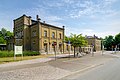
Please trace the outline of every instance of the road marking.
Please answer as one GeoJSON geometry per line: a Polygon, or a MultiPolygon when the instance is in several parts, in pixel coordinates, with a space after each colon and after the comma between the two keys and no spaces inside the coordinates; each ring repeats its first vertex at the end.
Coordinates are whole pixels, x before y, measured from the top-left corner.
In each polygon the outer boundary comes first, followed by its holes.
{"type": "Polygon", "coordinates": [[[73,59],[64,61],[62,62],[69,62],[74,61],[79,59],[73,59]]]}
{"type": "Polygon", "coordinates": [[[64,79],[64,78],[77,73],[88,70],[92,68],[94,68],[98,66],[105,65],[103,64],[95,64],[97,65],[92,65],[88,67],[82,69],[71,73],[69,75],[65,76],[59,80],[63,79],[64,79]]]}
{"type": "MultiPolygon", "coordinates": [[[[83,63],[79,62],[70,62],[62,61],[65,63],[77,64],[83,65],[87,66],[88,64],[83,63]]],[[[90,63],[90,65],[91,65],[91,64],[90,63]]]]}

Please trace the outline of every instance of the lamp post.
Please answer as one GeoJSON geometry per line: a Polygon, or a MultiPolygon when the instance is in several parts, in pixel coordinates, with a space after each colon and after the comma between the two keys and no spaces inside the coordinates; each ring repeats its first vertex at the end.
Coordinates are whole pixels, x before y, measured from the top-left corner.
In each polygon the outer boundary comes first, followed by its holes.
{"type": "Polygon", "coordinates": [[[114,46],[112,44],[112,54],[113,52],[113,48],[114,46]]]}
{"type": "Polygon", "coordinates": [[[94,56],[94,44],[92,44],[92,56],[94,56]]]}
{"type": "Polygon", "coordinates": [[[102,40],[102,54],[103,56],[104,48],[104,40],[102,40]]]}
{"type": "Polygon", "coordinates": [[[57,43],[55,41],[54,44],[53,43],[54,47],[55,59],[56,61],[56,47],[57,43]]]}
{"type": "Polygon", "coordinates": [[[115,47],[115,54],[117,50],[117,44],[115,47]]]}
{"type": "Polygon", "coordinates": [[[120,42],[117,47],[118,49],[118,53],[119,51],[120,42]]]}
{"type": "Polygon", "coordinates": [[[70,49],[71,49],[70,45],[70,41],[68,41],[69,51],[69,60],[70,58],[70,49]]]}
{"type": "Polygon", "coordinates": [[[120,43],[118,44],[117,45],[117,50],[119,53],[119,49],[120,43]]]}
{"type": "Polygon", "coordinates": [[[65,35],[65,32],[64,34],[65,30],[65,26],[63,26],[63,55],[64,53],[65,49],[64,51],[64,47],[65,37],[64,39],[65,35]]]}

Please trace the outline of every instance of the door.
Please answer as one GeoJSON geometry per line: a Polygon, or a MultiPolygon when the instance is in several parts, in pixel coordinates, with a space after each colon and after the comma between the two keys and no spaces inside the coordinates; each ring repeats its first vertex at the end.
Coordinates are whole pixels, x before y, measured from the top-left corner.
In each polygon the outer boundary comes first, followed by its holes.
{"type": "Polygon", "coordinates": [[[45,42],[44,47],[45,52],[47,52],[47,42],[46,44],[45,42]]]}

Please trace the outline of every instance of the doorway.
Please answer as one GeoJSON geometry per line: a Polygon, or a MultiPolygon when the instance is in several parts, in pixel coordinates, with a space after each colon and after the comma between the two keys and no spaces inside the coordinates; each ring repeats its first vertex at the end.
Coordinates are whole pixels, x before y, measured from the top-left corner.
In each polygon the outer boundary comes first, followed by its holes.
{"type": "Polygon", "coordinates": [[[59,49],[61,53],[62,51],[62,43],[59,43],[59,49]]]}
{"type": "Polygon", "coordinates": [[[47,51],[47,43],[44,43],[44,49],[46,53],[47,51]]]}

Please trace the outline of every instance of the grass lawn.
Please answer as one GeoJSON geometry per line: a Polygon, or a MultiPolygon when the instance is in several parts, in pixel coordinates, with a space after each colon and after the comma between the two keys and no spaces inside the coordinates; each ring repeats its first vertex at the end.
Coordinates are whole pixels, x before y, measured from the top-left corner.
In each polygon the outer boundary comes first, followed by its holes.
{"type": "Polygon", "coordinates": [[[14,62],[18,61],[27,60],[39,58],[45,58],[53,55],[54,54],[45,55],[41,54],[43,55],[31,56],[23,56],[23,60],[21,56],[17,57],[16,56],[16,60],[14,60],[14,57],[6,57],[0,58],[0,64],[2,64],[10,62],[14,62]]]}

